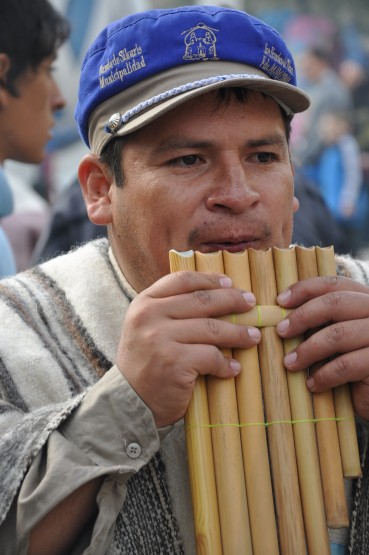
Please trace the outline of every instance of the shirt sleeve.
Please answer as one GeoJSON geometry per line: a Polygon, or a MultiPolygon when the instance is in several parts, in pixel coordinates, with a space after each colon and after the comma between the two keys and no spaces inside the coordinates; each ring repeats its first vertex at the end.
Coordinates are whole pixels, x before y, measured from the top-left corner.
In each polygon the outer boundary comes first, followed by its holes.
{"type": "MultiPolygon", "coordinates": [[[[56,431],[52,432],[47,443],[35,459],[26,475],[7,519],[0,530],[0,545],[6,546],[3,555],[18,553],[27,554],[29,533],[36,523],[54,507],[80,486],[100,476],[105,477],[97,497],[98,515],[92,529],[85,531],[71,555],[83,553],[97,555],[105,553],[109,544],[116,518],[122,506],[126,493],[126,483],[130,476],[140,470],[153,456],[159,450],[160,438],[151,412],[126,381],[117,367],[113,367],[99,382],[90,389],[78,407],[56,431]]],[[[165,435],[166,431],[162,430],[160,435],[165,435]]]]}

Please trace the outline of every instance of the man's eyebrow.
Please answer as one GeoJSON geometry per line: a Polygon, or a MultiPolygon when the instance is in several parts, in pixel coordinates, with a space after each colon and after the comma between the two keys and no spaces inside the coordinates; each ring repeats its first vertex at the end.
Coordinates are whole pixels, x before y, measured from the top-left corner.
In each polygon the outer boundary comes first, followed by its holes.
{"type": "Polygon", "coordinates": [[[165,139],[156,145],[155,150],[157,153],[169,151],[174,150],[179,150],[188,148],[192,149],[209,147],[212,144],[211,141],[205,140],[198,140],[185,137],[172,137],[165,139]]]}
{"type": "Polygon", "coordinates": [[[274,146],[281,146],[284,148],[286,148],[288,144],[286,136],[279,133],[275,133],[270,135],[265,136],[255,139],[251,139],[246,142],[246,146],[251,147],[274,146]]]}

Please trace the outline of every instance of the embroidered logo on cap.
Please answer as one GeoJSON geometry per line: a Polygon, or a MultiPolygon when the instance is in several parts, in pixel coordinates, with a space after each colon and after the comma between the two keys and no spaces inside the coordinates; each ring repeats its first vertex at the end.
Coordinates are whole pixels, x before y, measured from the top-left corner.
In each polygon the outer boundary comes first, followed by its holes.
{"type": "Polygon", "coordinates": [[[205,61],[212,60],[219,60],[216,51],[216,37],[215,32],[219,31],[209,27],[203,23],[198,23],[196,26],[186,31],[182,31],[182,35],[185,34],[184,40],[185,46],[185,53],[183,57],[184,60],[196,61],[201,60],[205,61]]]}
{"type": "Polygon", "coordinates": [[[275,80],[283,81],[288,83],[292,81],[294,76],[294,66],[291,58],[281,53],[272,45],[265,43],[262,61],[259,65],[260,69],[275,80]]]}
{"type": "Polygon", "coordinates": [[[130,49],[125,48],[119,50],[117,54],[113,53],[114,54],[98,67],[99,74],[98,77],[100,90],[113,84],[117,81],[123,82],[127,76],[134,72],[141,70],[146,67],[146,62],[144,57],[142,48],[140,45],[136,44],[134,48],[130,49]]]}

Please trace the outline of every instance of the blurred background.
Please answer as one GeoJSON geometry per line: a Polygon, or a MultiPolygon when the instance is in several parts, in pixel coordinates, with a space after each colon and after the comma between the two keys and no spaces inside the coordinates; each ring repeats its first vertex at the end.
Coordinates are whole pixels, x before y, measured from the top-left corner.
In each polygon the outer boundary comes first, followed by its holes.
{"type": "Polygon", "coordinates": [[[76,176],[79,160],[87,150],[80,140],[74,121],[80,66],[88,45],[107,23],[129,13],[147,9],[202,4],[227,6],[246,11],[262,19],[277,29],[285,39],[296,60],[299,84],[310,94],[313,102],[306,114],[294,118],[291,150],[296,169],[296,195],[300,198],[302,209],[297,213],[293,240],[307,245],[334,245],[337,252],[348,252],[362,258],[369,258],[369,15],[367,0],[289,0],[276,9],[274,0],[230,0],[209,2],[162,0],[51,0],[52,4],[70,19],[72,31],[69,41],[60,49],[56,67],[56,78],[67,101],[66,107],[58,116],[53,138],[49,145],[45,161],[40,167],[7,161],[4,168],[14,196],[14,211],[0,220],[13,248],[18,271],[67,250],[77,243],[106,233],[106,229],[93,227],[87,220],[76,176]]]}

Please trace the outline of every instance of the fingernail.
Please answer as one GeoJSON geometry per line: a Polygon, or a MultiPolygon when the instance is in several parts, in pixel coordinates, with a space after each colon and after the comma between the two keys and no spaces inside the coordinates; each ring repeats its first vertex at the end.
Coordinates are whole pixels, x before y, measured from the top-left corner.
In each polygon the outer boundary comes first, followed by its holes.
{"type": "Polygon", "coordinates": [[[256,299],[254,294],[250,292],[243,292],[243,296],[247,303],[250,304],[255,305],[256,303],[256,299]]]}
{"type": "Polygon", "coordinates": [[[237,375],[240,373],[241,369],[241,365],[238,361],[234,359],[230,359],[230,365],[232,369],[234,374],[237,375]]]}
{"type": "Polygon", "coordinates": [[[285,366],[289,366],[295,363],[297,359],[297,356],[296,352],[289,352],[284,358],[284,362],[285,366]]]}
{"type": "Polygon", "coordinates": [[[261,336],[261,333],[259,329],[254,327],[250,327],[249,329],[248,327],[248,332],[250,337],[256,340],[260,340],[261,336]]]}
{"type": "Polygon", "coordinates": [[[232,279],[227,276],[225,276],[220,278],[219,282],[222,288],[228,288],[232,287],[232,279]]]}
{"type": "Polygon", "coordinates": [[[291,291],[292,290],[288,289],[284,291],[277,296],[277,302],[283,304],[286,302],[287,302],[291,295],[291,291]]]}
{"type": "Polygon", "coordinates": [[[314,383],[314,378],[311,376],[307,379],[306,384],[309,390],[313,390],[315,384],[314,383]]]}
{"type": "Polygon", "coordinates": [[[277,331],[281,333],[285,332],[288,328],[290,324],[290,323],[289,319],[282,319],[277,325],[277,331]]]}

